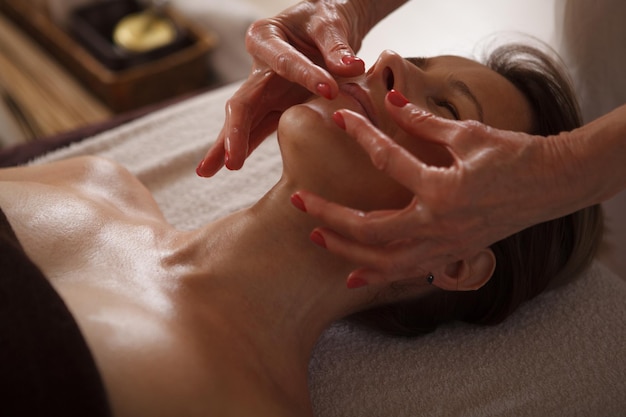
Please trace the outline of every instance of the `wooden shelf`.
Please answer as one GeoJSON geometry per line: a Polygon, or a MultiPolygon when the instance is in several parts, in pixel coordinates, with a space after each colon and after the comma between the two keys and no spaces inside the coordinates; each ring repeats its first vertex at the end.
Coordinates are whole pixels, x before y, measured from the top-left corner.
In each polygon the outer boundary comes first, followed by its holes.
{"type": "Polygon", "coordinates": [[[192,44],[162,58],[122,70],[114,71],[107,68],[69,34],[54,23],[48,14],[33,2],[21,0],[0,0],[0,9],[44,48],[48,51],[96,96],[116,113],[135,109],[206,87],[212,83],[207,57],[218,41],[214,35],[198,28],[169,8],[167,14],[179,25],[185,28],[193,39],[192,44]]]}

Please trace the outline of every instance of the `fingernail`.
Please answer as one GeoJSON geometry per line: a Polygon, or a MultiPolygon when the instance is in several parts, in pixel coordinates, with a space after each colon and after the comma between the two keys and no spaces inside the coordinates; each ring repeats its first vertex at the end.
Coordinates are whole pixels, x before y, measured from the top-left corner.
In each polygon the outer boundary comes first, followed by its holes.
{"type": "Polygon", "coordinates": [[[333,121],[342,129],[345,130],[346,128],[345,120],[342,114],[337,111],[335,111],[332,116],[333,121]]]}
{"type": "Polygon", "coordinates": [[[202,160],[198,165],[196,168],[196,174],[201,177],[204,177],[203,172],[202,173],[204,166],[204,160],[202,160]]]}
{"type": "Polygon", "coordinates": [[[365,66],[364,61],[357,57],[353,55],[346,55],[342,56],[341,61],[344,65],[350,66],[356,63],[364,68],[365,66]]]}
{"type": "Polygon", "coordinates": [[[307,211],[306,208],[305,204],[301,197],[297,194],[292,194],[290,198],[290,200],[293,206],[302,211],[305,212],[307,211]]]}
{"type": "Polygon", "coordinates": [[[360,59],[352,55],[343,55],[341,58],[341,62],[346,65],[350,65],[360,59]]]}
{"type": "Polygon", "coordinates": [[[313,231],[310,235],[310,240],[317,245],[325,249],[326,249],[326,243],[324,238],[322,234],[318,231],[313,231]]]}
{"type": "Polygon", "coordinates": [[[316,87],[317,92],[323,97],[327,99],[331,99],[331,89],[329,85],[325,83],[318,83],[316,87]]]}
{"type": "Polygon", "coordinates": [[[230,160],[231,142],[229,137],[226,137],[224,143],[224,163],[226,167],[228,167],[230,160]]]}
{"type": "Polygon", "coordinates": [[[352,275],[350,275],[347,280],[346,285],[348,289],[355,289],[363,287],[368,285],[368,282],[364,279],[358,276],[352,275]]]}
{"type": "Polygon", "coordinates": [[[408,105],[409,101],[406,97],[396,90],[392,89],[387,95],[388,100],[395,106],[400,107],[404,107],[407,103],[408,105]]]}

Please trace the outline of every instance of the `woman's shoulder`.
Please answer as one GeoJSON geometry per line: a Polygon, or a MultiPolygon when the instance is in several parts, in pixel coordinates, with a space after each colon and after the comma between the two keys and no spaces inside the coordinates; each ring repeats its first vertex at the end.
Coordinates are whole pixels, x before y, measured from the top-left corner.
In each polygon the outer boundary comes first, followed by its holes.
{"type": "Polygon", "coordinates": [[[46,164],[0,170],[0,205],[25,251],[51,281],[57,278],[88,271],[101,276],[109,273],[118,264],[122,267],[134,259],[143,259],[139,255],[127,249],[132,242],[136,245],[137,252],[141,249],[151,250],[151,236],[166,230],[167,224],[148,190],[127,170],[115,163],[101,158],[85,157],[46,164]]]}
{"type": "Polygon", "coordinates": [[[73,178],[76,181],[84,179],[86,175],[95,171],[103,171],[117,175],[124,173],[124,168],[119,164],[111,160],[102,157],[92,156],[83,156],[41,164],[27,165],[0,169],[0,181],[6,181],[23,182],[25,181],[52,184],[57,184],[73,178]]]}
{"type": "Polygon", "coordinates": [[[0,205],[3,196],[14,195],[16,189],[20,190],[20,194],[27,195],[29,191],[35,191],[41,200],[61,193],[73,199],[81,199],[86,202],[102,207],[106,205],[115,207],[125,215],[132,215],[165,221],[150,192],[128,169],[114,161],[105,158],[93,156],[83,156],[49,163],[16,167],[0,170],[0,205]]]}

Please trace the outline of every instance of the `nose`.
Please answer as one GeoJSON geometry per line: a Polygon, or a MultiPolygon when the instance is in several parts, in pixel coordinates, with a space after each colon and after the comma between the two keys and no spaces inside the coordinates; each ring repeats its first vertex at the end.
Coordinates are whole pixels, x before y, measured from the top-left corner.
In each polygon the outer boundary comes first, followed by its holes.
{"type": "MultiPolygon", "coordinates": [[[[374,80],[383,84],[387,91],[394,89],[406,93],[408,88],[407,82],[409,82],[408,73],[410,64],[402,57],[394,51],[384,50],[380,55],[370,72],[369,76],[374,78],[374,80]]],[[[416,86],[423,82],[423,71],[412,65],[410,79],[411,86],[416,86]]]]}

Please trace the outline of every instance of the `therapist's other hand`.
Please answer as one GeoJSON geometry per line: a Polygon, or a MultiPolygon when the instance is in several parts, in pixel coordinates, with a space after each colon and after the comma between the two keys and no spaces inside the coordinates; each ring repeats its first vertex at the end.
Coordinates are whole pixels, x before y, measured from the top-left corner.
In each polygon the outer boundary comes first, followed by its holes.
{"type": "Polygon", "coordinates": [[[197,168],[197,173],[202,176],[212,176],[224,165],[230,169],[240,169],[249,154],[271,133],[276,129],[280,116],[284,110],[307,99],[313,93],[330,99],[336,97],[339,88],[332,74],[347,77],[361,75],[365,69],[363,61],[356,57],[354,51],[359,49],[363,37],[369,28],[359,16],[365,13],[349,1],[306,1],[289,8],[275,17],[258,21],[251,25],[246,37],[246,48],[253,58],[253,66],[250,76],[227,103],[225,123],[216,141],[197,168]]]}
{"type": "Polygon", "coordinates": [[[529,226],[567,214],[583,207],[572,190],[576,183],[572,177],[572,162],[565,157],[570,154],[561,135],[549,138],[494,129],[474,121],[457,122],[436,117],[409,103],[395,92],[390,92],[384,104],[398,125],[416,139],[433,142],[445,147],[452,157],[450,166],[437,167],[426,164],[398,145],[359,114],[346,110],[340,110],[334,119],[368,152],[375,167],[404,185],[415,195],[405,209],[364,212],[335,204],[306,191],[298,191],[299,208],[328,225],[313,231],[312,240],[362,267],[352,272],[348,278],[348,287],[425,276],[431,271],[470,257],[484,248],[529,226]]]}

